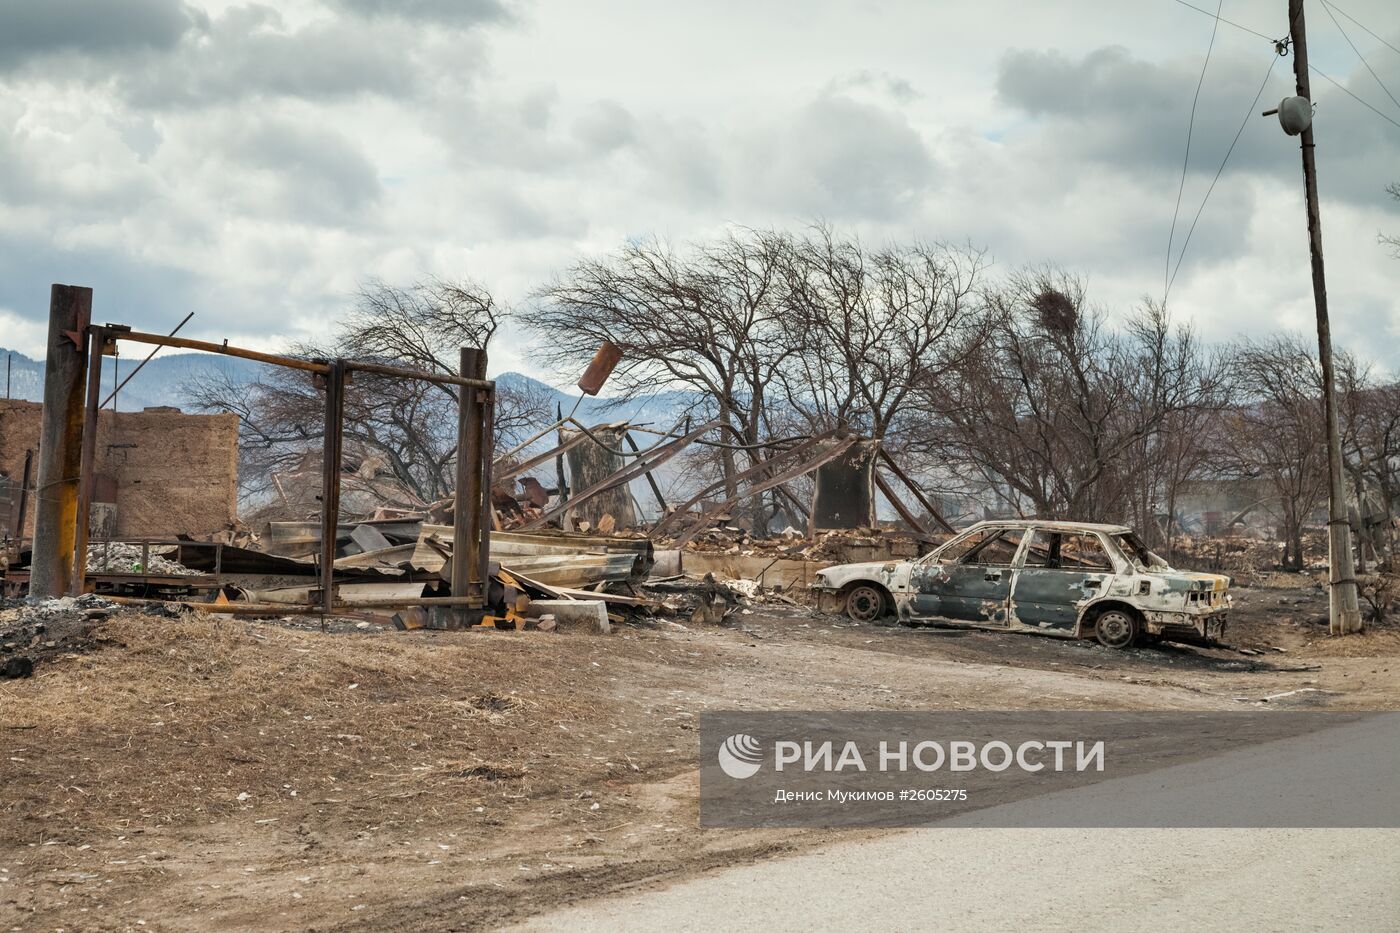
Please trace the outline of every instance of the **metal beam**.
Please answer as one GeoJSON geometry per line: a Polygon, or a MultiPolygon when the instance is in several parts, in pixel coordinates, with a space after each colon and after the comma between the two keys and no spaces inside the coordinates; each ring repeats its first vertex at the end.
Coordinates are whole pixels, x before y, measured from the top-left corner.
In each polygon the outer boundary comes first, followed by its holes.
{"type": "Polygon", "coordinates": [[[935,521],[945,530],[951,533],[956,533],[956,529],[945,519],[937,508],[927,498],[921,490],[893,459],[885,448],[881,446],[879,452],[881,458],[890,469],[893,474],[904,484],[935,521]]]}
{"type": "Polygon", "coordinates": [[[484,379],[484,369],[481,376],[470,377],[430,372],[375,362],[356,360],[346,360],[345,364],[349,369],[394,377],[411,379],[449,385],[489,390],[494,388],[494,382],[484,379]]]}
{"type": "MultiPolygon", "coordinates": [[[[733,482],[740,483],[761,475],[776,463],[791,458],[797,457],[813,449],[821,442],[832,438],[835,434],[834,430],[829,430],[799,443],[760,462],[733,477],[733,482]]],[[[648,534],[648,538],[656,538],[667,529],[682,521],[690,508],[725,486],[725,480],[719,480],[702,489],[668,515],[663,516],[648,534]]]]}
{"type": "Polygon", "coordinates": [[[535,468],[554,458],[559,456],[588,440],[588,436],[580,432],[574,434],[567,440],[555,447],[534,456],[511,468],[499,471],[494,477],[501,481],[514,478],[535,468]]]}
{"type": "Polygon", "coordinates": [[[99,427],[98,416],[101,393],[101,372],[107,332],[102,326],[89,327],[88,367],[85,404],[80,456],[77,510],[73,551],[71,557],[73,564],[70,592],[73,596],[84,593],[87,562],[87,546],[90,529],[97,441],[99,427]]]}
{"type": "MultiPolygon", "coordinates": [[[[161,350],[162,346],[156,345],[141,363],[136,366],[112,391],[100,404],[98,408],[105,408],[107,404],[116,398],[120,390],[126,386],[161,350]]],[[[174,337],[194,315],[194,312],[189,312],[185,317],[171,332],[169,336],[174,337]]]]}
{"type": "Polygon", "coordinates": [[[560,503],[531,522],[520,526],[520,530],[527,530],[539,527],[598,494],[630,481],[666,462],[705,433],[719,426],[721,422],[715,419],[677,439],[656,447],[636,459],[633,463],[585,489],[576,493],[569,500],[560,503]]]}
{"type": "MultiPolygon", "coordinates": [[[[666,501],[657,481],[652,472],[649,468],[644,475],[659,505],[659,515],[664,516],[668,507],[666,501]]],[[[624,431],[624,439],[633,452],[640,455],[640,449],[631,435],[630,431],[624,431]]]]}
{"type": "Polygon", "coordinates": [[[835,439],[827,449],[779,474],[771,476],[724,500],[711,509],[702,510],[701,516],[691,516],[692,521],[674,540],[673,546],[679,549],[713,521],[713,516],[727,512],[743,499],[760,493],[810,472],[842,455],[860,440],[855,437],[835,439]]]}
{"type": "Polygon", "coordinates": [[[123,330],[112,333],[114,339],[222,354],[325,375],[329,370],[328,363],[260,352],[222,344],[157,334],[123,330]]]}
{"type": "Polygon", "coordinates": [[[921,535],[930,535],[929,531],[906,506],[879,472],[878,468],[874,468],[874,483],[893,506],[902,519],[914,530],[921,535]]]}
{"type": "Polygon", "coordinates": [[[21,482],[16,498],[12,503],[12,516],[10,524],[11,536],[17,550],[22,546],[25,525],[27,518],[28,496],[33,480],[33,469],[34,453],[33,449],[26,449],[21,482]]]}
{"type": "MultiPolygon", "coordinates": [[[[474,468],[480,472],[481,505],[477,541],[477,579],[481,581],[481,603],[484,607],[488,603],[490,574],[490,537],[493,526],[493,507],[491,495],[492,479],[492,463],[494,448],[494,416],[495,394],[478,388],[463,390],[475,396],[480,410],[480,454],[474,468]]],[[[487,363],[486,351],[482,350],[477,375],[484,380],[487,363]]]]}

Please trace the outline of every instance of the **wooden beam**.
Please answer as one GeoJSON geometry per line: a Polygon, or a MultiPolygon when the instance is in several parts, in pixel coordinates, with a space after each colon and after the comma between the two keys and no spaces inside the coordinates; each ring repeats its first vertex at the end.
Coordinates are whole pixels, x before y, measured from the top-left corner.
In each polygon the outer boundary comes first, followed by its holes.
{"type": "Polygon", "coordinates": [[[92,290],[86,287],[54,284],[51,291],[44,383],[44,392],[36,485],[36,519],[34,531],[30,595],[37,597],[63,596],[70,591],[74,559],[84,403],[86,344],[82,338],[75,344],[68,336],[73,333],[85,334],[91,317],[92,290]]]}
{"type": "Polygon", "coordinates": [[[343,443],[345,369],[340,359],[329,364],[325,382],[325,399],[322,476],[320,561],[320,578],[322,590],[322,609],[330,612],[334,602],[334,578],[341,481],[340,477],[343,443]]]}

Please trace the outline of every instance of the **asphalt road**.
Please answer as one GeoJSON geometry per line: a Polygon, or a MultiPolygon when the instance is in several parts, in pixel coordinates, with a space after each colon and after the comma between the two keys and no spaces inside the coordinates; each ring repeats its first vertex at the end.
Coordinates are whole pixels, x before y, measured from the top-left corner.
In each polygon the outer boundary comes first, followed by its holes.
{"type": "MultiPolygon", "coordinates": [[[[649,891],[591,901],[529,920],[518,929],[588,931],[853,930],[1158,930],[1169,927],[1214,930],[1400,930],[1400,829],[996,828],[989,825],[919,829],[725,870],[649,891]]],[[[1207,760],[1074,791],[1025,800],[984,811],[988,823],[1007,822],[1008,808],[1023,808],[1028,821],[1075,802],[1074,794],[1091,794],[1136,800],[1148,809],[1188,805],[1193,794],[1249,776],[1261,794],[1270,794],[1270,758],[1287,763],[1318,740],[1314,737],[1233,752],[1207,760]]],[[[1366,767],[1327,777],[1337,794],[1394,794],[1397,749],[1388,742],[1366,767]]],[[[1372,726],[1359,726],[1351,738],[1366,739],[1372,726]]]]}

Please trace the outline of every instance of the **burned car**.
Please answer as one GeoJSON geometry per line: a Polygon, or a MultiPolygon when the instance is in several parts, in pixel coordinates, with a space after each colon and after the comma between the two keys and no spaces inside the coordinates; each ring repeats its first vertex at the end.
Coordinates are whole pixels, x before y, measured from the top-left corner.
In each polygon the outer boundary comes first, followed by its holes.
{"type": "Polygon", "coordinates": [[[902,623],[934,622],[1013,631],[1031,631],[1076,638],[1095,638],[1106,647],[1126,648],[1143,635],[1190,642],[1213,642],[1223,637],[1230,604],[1229,577],[1176,570],[1148,550],[1129,527],[1058,521],[1010,520],[977,522],[924,557],[908,560],[837,565],[818,572],[814,584],[823,611],[844,613],[862,623],[892,616],[902,623]]]}

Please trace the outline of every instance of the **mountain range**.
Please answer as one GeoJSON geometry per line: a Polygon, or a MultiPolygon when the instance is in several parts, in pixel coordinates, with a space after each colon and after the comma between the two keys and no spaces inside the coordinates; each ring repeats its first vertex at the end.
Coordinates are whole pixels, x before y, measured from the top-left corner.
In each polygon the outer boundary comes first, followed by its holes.
{"type": "MultiPolygon", "coordinates": [[[[628,401],[565,392],[524,374],[509,371],[494,377],[499,387],[547,401],[551,414],[557,407],[566,414],[576,409],[574,418],[587,425],[625,421],[662,430],[669,429],[695,405],[699,397],[691,391],[663,390],[645,399],[628,401]]],[[[240,358],[201,353],[160,353],[117,394],[116,408],[121,411],[138,411],[146,407],[171,406],[193,411],[186,385],[216,372],[239,384],[253,381],[264,364],[240,358]]],[[[42,401],[44,362],[0,347],[0,367],[7,397],[36,401],[42,401]]],[[[103,359],[104,397],[139,365],[145,354],[103,359]]],[[[668,493],[684,485],[681,465],[674,459],[656,470],[657,481],[668,493]]],[[[655,500],[643,480],[638,479],[631,485],[638,502],[648,513],[655,509],[655,500]]],[[[555,443],[551,435],[525,449],[532,453],[546,449],[555,443]]],[[[541,479],[553,485],[553,465],[540,473],[541,479]]],[[[655,441],[636,435],[637,443],[644,448],[655,441]]]]}
{"type": "MultiPolygon", "coordinates": [[[[191,408],[185,386],[201,377],[217,372],[237,383],[252,382],[264,364],[240,358],[200,353],[160,353],[118,393],[117,409],[129,411],[156,406],[191,408]]],[[[668,389],[643,400],[621,401],[613,398],[582,396],[565,392],[524,374],[509,371],[494,377],[500,387],[544,398],[567,413],[578,403],[575,417],[586,424],[623,421],[666,429],[695,404],[695,393],[668,389]]],[[[42,401],[44,362],[0,347],[0,368],[4,368],[6,397],[42,401]]],[[[103,383],[109,393],[139,365],[144,356],[103,359],[103,383]]]]}

